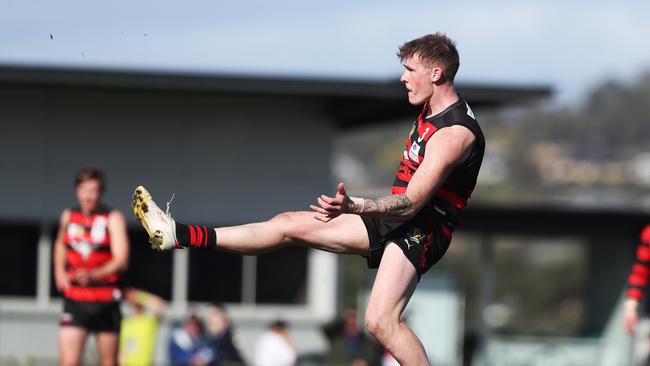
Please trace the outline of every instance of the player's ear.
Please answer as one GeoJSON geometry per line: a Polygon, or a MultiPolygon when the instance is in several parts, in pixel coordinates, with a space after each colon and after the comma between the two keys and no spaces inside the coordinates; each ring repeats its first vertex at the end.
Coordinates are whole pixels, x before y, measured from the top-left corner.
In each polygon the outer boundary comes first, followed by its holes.
{"type": "Polygon", "coordinates": [[[433,83],[437,83],[442,80],[444,79],[443,70],[439,67],[433,67],[431,70],[430,74],[431,82],[433,83]]]}

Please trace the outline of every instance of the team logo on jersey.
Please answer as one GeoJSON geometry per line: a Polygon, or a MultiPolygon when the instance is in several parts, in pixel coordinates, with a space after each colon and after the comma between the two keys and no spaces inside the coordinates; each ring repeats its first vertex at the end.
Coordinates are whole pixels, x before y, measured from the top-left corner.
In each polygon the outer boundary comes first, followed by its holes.
{"type": "Polygon", "coordinates": [[[106,230],[108,223],[108,219],[104,216],[97,216],[93,221],[90,233],[92,244],[100,244],[104,242],[106,238],[106,230]]]}
{"type": "Polygon", "coordinates": [[[421,148],[421,147],[417,142],[413,142],[410,149],[409,150],[408,155],[410,159],[417,163],[419,163],[419,152],[421,148]]]}
{"type": "Polygon", "coordinates": [[[468,104],[467,103],[466,101],[467,114],[468,116],[475,120],[476,119],[474,114],[472,110],[468,104]]]}
{"type": "Polygon", "coordinates": [[[426,136],[430,130],[430,129],[428,126],[424,131],[422,135],[418,137],[417,141],[420,142],[422,142],[426,137],[426,136]]]}
{"type": "Polygon", "coordinates": [[[86,236],[86,228],[83,226],[76,223],[70,223],[68,226],[67,231],[71,247],[80,254],[86,261],[90,256],[90,254],[104,242],[106,238],[107,219],[103,216],[99,216],[94,219],[88,236],[86,236]]]}

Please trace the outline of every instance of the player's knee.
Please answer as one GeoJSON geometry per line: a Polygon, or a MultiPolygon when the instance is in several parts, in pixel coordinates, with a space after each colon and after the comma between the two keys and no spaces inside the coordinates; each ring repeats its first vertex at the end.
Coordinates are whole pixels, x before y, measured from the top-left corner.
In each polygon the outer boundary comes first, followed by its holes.
{"type": "Polygon", "coordinates": [[[270,220],[277,225],[278,230],[282,233],[283,238],[283,243],[289,244],[299,238],[301,225],[300,224],[299,214],[295,212],[285,212],[275,216],[270,220]]]}
{"type": "Polygon", "coordinates": [[[80,365],[80,361],[78,358],[67,356],[69,355],[62,355],[59,360],[60,365],[65,366],[76,366],[80,365]]]}
{"type": "Polygon", "coordinates": [[[381,342],[384,343],[394,332],[395,327],[398,325],[399,320],[395,321],[392,316],[379,312],[368,310],[365,315],[365,323],[368,330],[371,334],[381,342]]]}

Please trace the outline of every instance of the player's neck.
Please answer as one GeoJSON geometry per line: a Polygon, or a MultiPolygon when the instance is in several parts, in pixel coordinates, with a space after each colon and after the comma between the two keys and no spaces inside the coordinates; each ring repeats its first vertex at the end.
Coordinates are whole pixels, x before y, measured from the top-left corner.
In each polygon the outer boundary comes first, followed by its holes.
{"type": "Polygon", "coordinates": [[[460,99],[457,93],[453,84],[449,83],[445,85],[437,87],[429,100],[429,110],[427,114],[427,117],[433,116],[443,111],[460,99]]]}

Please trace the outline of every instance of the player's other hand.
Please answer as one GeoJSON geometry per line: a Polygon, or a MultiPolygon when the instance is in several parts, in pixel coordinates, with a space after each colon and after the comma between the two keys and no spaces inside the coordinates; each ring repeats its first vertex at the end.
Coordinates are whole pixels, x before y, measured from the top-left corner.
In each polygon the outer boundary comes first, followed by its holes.
{"type": "Polygon", "coordinates": [[[56,286],[59,292],[63,293],[70,285],[70,281],[67,274],[62,268],[61,270],[55,270],[55,280],[56,286]]]}
{"type": "Polygon", "coordinates": [[[624,326],[626,331],[630,334],[634,334],[638,320],[638,314],[637,309],[638,305],[638,301],[631,299],[627,299],[624,304],[624,326]]]}
{"type": "Polygon", "coordinates": [[[324,222],[328,222],[341,214],[352,212],[352,210],[354,203],[350,197],[346,193],[343,183],[338,183],[337,191],[334,197],[330,197],[322,195],[317,198],[318,205],[310,205],[310,208],[317,213],[314,217],[319,220],[324,222]]]}

